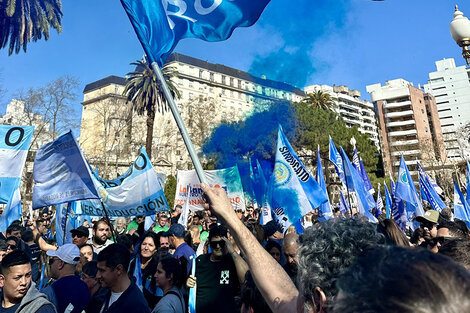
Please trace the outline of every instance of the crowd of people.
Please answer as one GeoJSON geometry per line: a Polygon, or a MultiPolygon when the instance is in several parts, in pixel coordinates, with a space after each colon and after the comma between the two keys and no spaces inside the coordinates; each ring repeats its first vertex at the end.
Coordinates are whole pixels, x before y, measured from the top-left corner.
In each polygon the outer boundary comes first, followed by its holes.
{"type": "Polygon", "coordinates": [[[155,312],[189,313],[191,306],[198,312],[276,312],[470,312],[470,273],[470,232],[465,222],[454,219],[450,208],[439,212],[427,208],[425,215],[416,219],[419,226],[412,232],[404,234],[394,220],[381,216],[377,225],[359,217],[336,217],[320,223],[315,214],[309,215],[309,223],[300,235],[293,226],[284,232],[274,220],[260,226],[258,211],[249,207],[243,212],[235,212],[223,189],[209,187],[203,184],[206,200],[205,210],[191,213],[186,224],[181,225],[181,207],[177,206],[172,212],[159,212],[153,225],[146,227],[144,216],[111,220],[96,218],[70,231],[73,242],[56,246],[52,209],[43,210],[38,218],[13,222],[0,237],[0,286],[2,290],[0,312],[80,313],[155,312]]]}

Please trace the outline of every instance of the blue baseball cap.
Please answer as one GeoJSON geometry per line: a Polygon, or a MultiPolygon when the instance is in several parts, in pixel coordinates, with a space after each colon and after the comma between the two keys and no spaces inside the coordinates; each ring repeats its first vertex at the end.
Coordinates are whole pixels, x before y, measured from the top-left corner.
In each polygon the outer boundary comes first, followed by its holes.
{"type": "Polygon", "coordinates": [[[174,235],[175,237],[182,238],[184,237],[185,230],[183,226],[180,224],[176,224],[178,223],[171,225],[170,229],[162,234],[164,236],[169,236],[174,235]]]}

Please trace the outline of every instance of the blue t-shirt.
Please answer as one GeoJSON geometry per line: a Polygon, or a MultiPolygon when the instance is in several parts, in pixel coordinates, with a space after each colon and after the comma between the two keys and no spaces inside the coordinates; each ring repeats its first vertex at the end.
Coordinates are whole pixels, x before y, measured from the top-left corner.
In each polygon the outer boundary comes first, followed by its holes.
{"type": "Polygon", "coordinates": [[[56,281],[48,288],[44,289],[43,293],[45,293],[49,301],[51,301],[56,307],[58,313],[64,313],[65,310],[70,303],[74,306],[74,308],[71,313],[80,313],[87,308],[88,303],[90,302],[91,298],[87,285],[78,277],[73,275],[64,277],[56,281]]]}
{"type": "Polygon", "coordinates": [[[187,267],[188,269],[188,273],[190,273],[192,265],[192,258],[195,253],[193,249],[185,242],[183,243],[175,249],[175,251],[173,255],[174,258],[181,258],[182,256],[186,257],[188,263],[187,267]]]}

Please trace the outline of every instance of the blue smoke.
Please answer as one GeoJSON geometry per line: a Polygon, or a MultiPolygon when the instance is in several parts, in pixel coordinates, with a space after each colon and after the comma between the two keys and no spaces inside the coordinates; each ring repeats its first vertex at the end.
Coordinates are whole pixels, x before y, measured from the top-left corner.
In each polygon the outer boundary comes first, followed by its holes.
{"type": "MultiPolygon", "coordinates": [[[[249,72],[256,76],[266,75],[268,79],[282,81],[301,88],[305,86],[307,79],[324,65],[314,61],[312,56],[316,41],[327,34],[338,32],[345,26],[347,13],[350,9],[350,0],[338,0],[334,1],[328,0],[299,0],[295,1],[284,1],[280,3],[273,3],[268,7],[263,19],[259,23],[261,27],[265,26],[274,32],[284,41],[281,50],[273,44],[271,53],[256,55],[249,72]],[[289,18],[284,17],[289,14],[289,18]]],[[[269,38],[266,42],[269,46],[269,38]]]]}

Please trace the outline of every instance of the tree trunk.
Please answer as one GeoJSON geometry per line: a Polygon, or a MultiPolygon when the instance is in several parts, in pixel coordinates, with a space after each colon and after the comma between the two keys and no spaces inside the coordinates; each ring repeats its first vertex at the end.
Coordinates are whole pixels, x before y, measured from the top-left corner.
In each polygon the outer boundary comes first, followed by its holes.
{"type": "Polygon", "coordinates": [[[146,146],[147,153],[150,160],[152,159],[152,147],[153,135],[153,131],[155,115],[155,111],[153,107],[151,108],[152,109],[147,111],[147,122],[146,120],[147,127],[146,146]]]}

